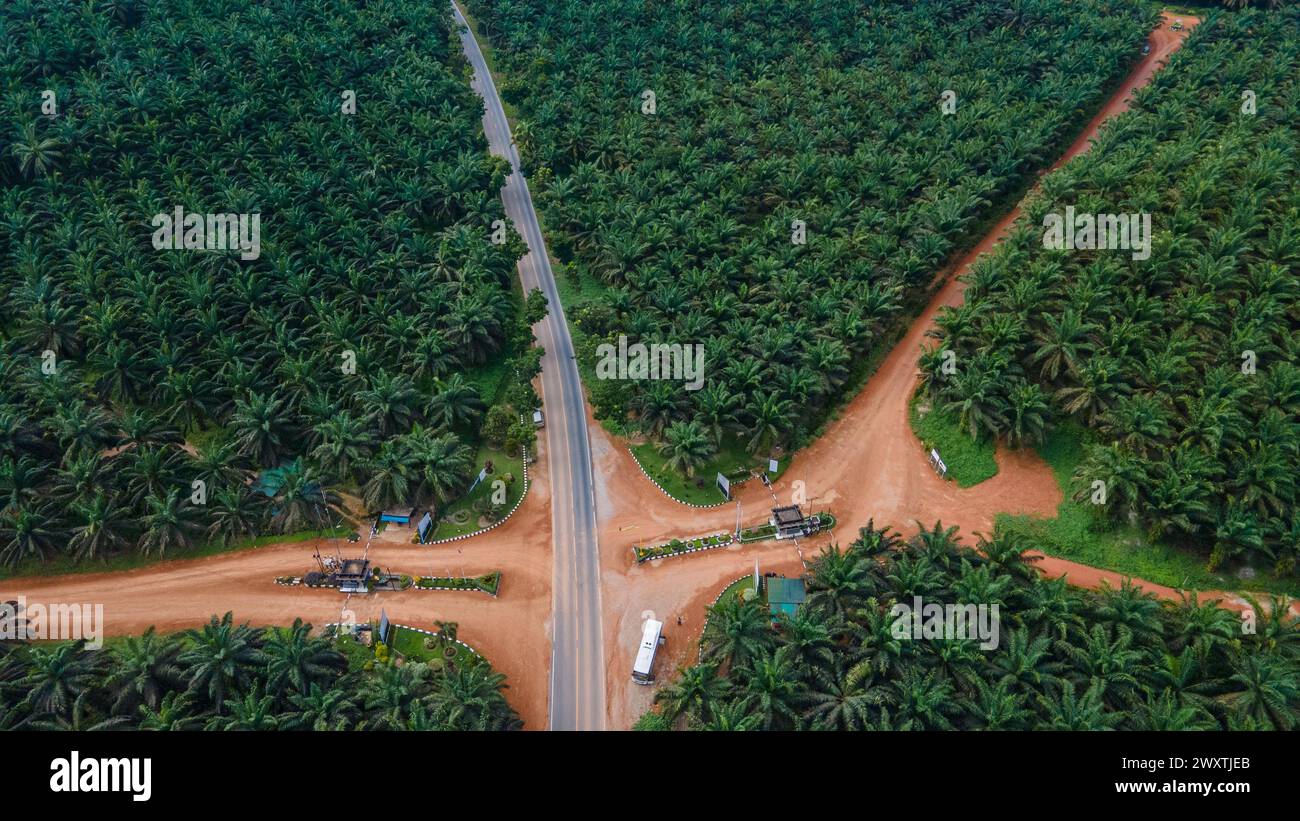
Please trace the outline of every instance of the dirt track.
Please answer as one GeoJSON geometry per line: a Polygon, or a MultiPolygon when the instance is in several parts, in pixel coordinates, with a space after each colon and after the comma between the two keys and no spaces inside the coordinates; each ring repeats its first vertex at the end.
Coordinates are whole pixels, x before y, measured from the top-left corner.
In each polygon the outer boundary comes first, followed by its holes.
{"type": "MultiPolygon", "coordinates": [[[[508,677],[507,697],[531,729],[546,728],[550,655],[551,547],[549,482],[544,455],[530,469],[532,485],[518,512],[489,536],[429,547],[409,544],[413,530],[391,527],[373,540],[368,557],[383,570],[424,575],[476,575],[495,570],[504,571],[498,599],[482,593],[453,591],[411,591],[350,597],[348,605],[360,623],[378,617],[383,608],[393,622],[432,630],[435,620],[459,622],[459,635],[508,677]]],[[[166,561],[133,571],[0,580],[0,601],[25,594],[29,601],[103,603],[106,635],[138,634],[152,624],[167,632],[192,627],[229,610],[240,620],[259,626],[290,624],[297,616],[316,625],[339,621],[346,597],[336,591],[275,585],[276,576],[299,575],[314,568],[314,540],[189,560],[166,561]]],[[[322,554],[358,555],[361,546],[334,539],[320,546],[322,554]]]]}
{"type": "MultiPolygon", "coordinates": [[[[790,503],[796,482],[801,482],[811,510],[831,507],[841,523],[838,533],[802,543],[805,559],[833,540],[848,543],[869,519],[911,533],[915,523],[958,525],[968,545],[977,533],[989,533],[998,512],[1053,516],[1062,498],[1051,469],[1032,452],[998,450],[998,475],[965,490],[936,476],[908,422],[908,405],[918,378],[917,362],[926,335],[941,308],[962,302],[965,284],[953,275],[993,248],[1021,213],[1017,207],[996,225],[982,241],[939,275],[946,283],[864,387],[813,445],[798,453],[773,490],[782,504],[790,503]]],[[[645,610],[653,610],[664,622],[671,653],[657,664],[662,679],[695,648],[707,606],[726,583],[752,570],[757,555],[764,571],[798,572],[794,546],[785,543],[662,560],[630,569],[629,546],[735,528],[735,505],[698,511],[670,500],[642,477],[626,448],[589,419],[601,487],[597,489],[604,584],[609,727],[628,727],[650,705],[650,696],[630,681],[630,665],[645,610]],[[676,615],[683,615],[684,625],[677,629],[676,615]]],[[[1167,28],[1176,16],[1165,14],[1165,23],[1150,35],[1150,51],[1051,169],[1088,150],[1102,123],[1128,108],[1131,90],[1146,85],[1197,22],[1185,17],[1183,33],[1167,28]]],[[[1045,556],[1037,565],[1050,577],[1067,576],[1071,583],[1087,587],[1120,586],[1124,575],[1045,556]]],[[[736,494],[745,524],[763,519],[773,500],[767,489],[751,481],[736,494]]],[[[1168,599],[1178,595],[1171,589],[1138,581],[1141,587],[1168,599]]],[[[1227,594],[1202,594],[1201,599],[1224,598],[1229,607],[1244,606],[1227,594]]]]}

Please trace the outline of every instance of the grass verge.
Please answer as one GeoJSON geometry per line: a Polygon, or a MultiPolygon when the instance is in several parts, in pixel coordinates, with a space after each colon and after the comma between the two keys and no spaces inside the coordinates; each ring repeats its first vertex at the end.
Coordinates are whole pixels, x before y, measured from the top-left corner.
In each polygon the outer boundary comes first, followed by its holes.
{"type": "Polygon", "coordinates": [[[920,398],[913,398],[909,406],[909,418],[912,430],[927,449],[937,450],[947,467],[949,476],[962,488],[971,487],[995,476],[998,472],[993,441],[987,437],[974,441],[961,429],[953,416],[933,407],[923,414],[919,410],[920,398]]]}
{"type": "MultiPolygon", "coordinates": [[[[734,485],[743,478],[747,478],[751,469],[766,471],[768,459],[750,455],[742,444],[734,437],[725,437],[721,448],[715,456],[697,468],[693,477],[685,477],[667,466],[667,459],[659,453],[657,443],[649,442],[631,446],[632,451],[644,470],[666,491],[679,501],[697,505],[712,505],[727,501],[716,483],[716,474],[720,472],[727,476],[734,485]]],[[[777,474],[769,474],[774,481],[781,476],[789,462],[788,457],[779,461],[777,474]]]]}
{"type": "Polygon", "coordinates": [[[1152,541],[1138,528],[1113,524],[1098,518],[1089,504],[1074,501],[1072,497],[1079,487],[1072,477],[1082,459],[1086,432],[1076,425],[1059,426],[1037,451],[1051,467],[1064,496],[1054,519],[998,514],[994,526],[999,535],[1019,535],[1046,554],[1121,573],[1173,588],[1189,590],[1219,590],[1249,593],[1274,593],[1300,597],[1300,582],[1260,574],[1250,580],[1205,571],[1207,557],[1184,546],[1152,541]]]}
{"type": "Polygon", "coordinates": [[[402,655],[409,662],[444,662],[450,659],[459,666],[467,666],[477,663],[479,657],[465,645],[453,642],[446,642],[436,637],[394,625],[390,630],[389,641],[390,649],[402,655]],[[445,656],[443,652],[448,646],[456,649],[454,657],[445,656]],[[432,638],[433,649],[427,648],[425,642],[432,638]]]}
{"type": "Polygon", "coordinates": [[[522,455],[512,457],[504,451],[495,449],[485,443],[480,446],[474,462],[476,469],[482,469],[490,459],[493,463],[493,470],[473,491],[458,499],[439,512],[438,520],[431,539],[436,540],[472,533],[484,528],[488,524],[480,524],[480,518],[495,506],[491,503],[494,481],[508,476],[513,476],[513,481],[507,479],[505,503],[496,507],[504,514],[508,514],[524,494],[523,466],[522,455]]]}

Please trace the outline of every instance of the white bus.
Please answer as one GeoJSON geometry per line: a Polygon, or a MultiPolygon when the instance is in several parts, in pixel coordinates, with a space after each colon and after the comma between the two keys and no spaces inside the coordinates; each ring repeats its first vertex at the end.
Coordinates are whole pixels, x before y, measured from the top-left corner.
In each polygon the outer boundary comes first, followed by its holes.
{"type": "Polygon", "coordinates": [[[647,619],[643,628],[643,634],[633,668],[632,677],[636,683],[646,685],[653,683],[655,679],[652,670],[657,648],[662,641],[661,634],[662,622],[652,619],[647,619]]]}

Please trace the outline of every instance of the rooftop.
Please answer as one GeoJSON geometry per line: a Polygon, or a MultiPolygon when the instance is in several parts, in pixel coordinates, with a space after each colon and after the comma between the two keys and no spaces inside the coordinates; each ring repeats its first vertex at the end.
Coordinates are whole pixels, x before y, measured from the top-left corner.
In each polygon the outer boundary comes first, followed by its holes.
{"type": "Polygon", "coordinates": [[[803,578],[778,577],[765,578],[767,600],[770,613],[775,616],[782,612],[793,617],[799,604],[803,603],[805,596],[805,586],[803,578]]]}
{"type": "Polygon", "coordinates": [[[772,513],[775,521],[777,525],[787,525],[800,523],[804,520],[804,516],[797,505],[773,508],[772,513]]]}
{"type": "Polygon", "coordinates": [[[365,578],[368,573],[369,561],[364,559],[345,559],[335,575],[340,578],[356,578],[360,579],[365,578]]]}

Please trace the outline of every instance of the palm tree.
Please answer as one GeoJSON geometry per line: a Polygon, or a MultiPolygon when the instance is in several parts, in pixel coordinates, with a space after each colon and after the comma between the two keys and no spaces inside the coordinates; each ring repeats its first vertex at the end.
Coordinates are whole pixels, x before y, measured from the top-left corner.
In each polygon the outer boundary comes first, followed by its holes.
{"type": "Polygon", "coordinates": [[[207,531],[208,538],[224,546],[240,540],[254,538],[261,530],[266,517],[265,496],[241,487],[226,487],[218,490],[210,506],[210,524],[207,531]]]}
{"type": "Polygon", "coordinates": [[[68,543],[69,549],[81,560],[92,559],[126,544],[129,537],[128,513],[103,494],[96,494],[88,505],[80,503],[74,507],[74,516],[81,522],[72,529],[72,536],[68,543]]]}
{"type": "Polygon", "coordinates": [[[908,666],[903,669],[899,678],[892,682],[895,689],[898,715],[905,720],[912,722],[920,729],[937,730],[953,729],[949,717],[959,709],[953,700],[955,694],[951,683],[937,675],[936,671],[924,671],[916,667],[908,666]]]}
{"type": "Polygon", "coordinates": [[[960,370],[950,381],[950,386],[945,393],[949,398],[942,407],[945,412],[957,415],[959,425],[967,431],[973,441],[988,433],[996,435],[1006,428],[1005,401],[1002,395],[1000,382],[994,374],[972,363],[960,370]]]}
{"type": "Polygon", "coordinates": [[[1037,700],[1045,720],[1043,726],[1049,730],[1092,731],[1112,729],[1123,719],[1123,714],[1106,712],[1098,686],[1089,687],[1081,696],[1076,695],[1075,684],[1066,681],[1059,695],[1038,695],[1037,700]]]}
{"type": "Polygon", "coordinates": [[[431,423],[446,429],[451,429],[461,425],[472,426],[480,419],[486,407],[480,396],[478,388],[467,381],[461,373],[455,373],[437,385],[437,391],[429,402],[426,417],[431,423]]]}
{"type": "Polygon", "coordinates": [[[783,648],[775,653],[765,654],[754,659],[745,675],[743,691],[751,700],[750,711],[762,718],[762,728],[766,730],[797,727],[799,722],[798,704],[799,700],[799,690],[796,684],[793,666],[783,648]]]}
{"type": "Polygon", "coordinates": [[[762,728],[762,716],[751,711],[752,697],[743,697],[723,701],[714,707],[708,720],[692,722],[691,729],[704,731],[725,732],[756,731],[762,728]]]}
{"type": "Polygon", "coordinates": [[[418,479],[417,494],[422,497],[432,497],[440,503],[448,502],[464,485],[470,473],[471,455],[470,450],[451,434],[434,435],[418,427],[412,430],[409,438],[415,470],[413,476],[418,479]]]}
{"type": "Polygon", "coordinates": [[[361,420],[355,418],[344,409],[318,427],[319,443],[312,453],[312,458],[322,471],[343,481],[349,480],[355,466],[369,455],[375,440],[361,420]]]}
{"type": "Polygon", "coordinates": [[[639,396],[636,406],[639,416],[638,421],[642,430],[651,437],[659,437],[666,427],[674,421],[679,414],[682,401],[676,386],[666,381],[657,381],[649,383],[639,396]]]}
{"type": "Polygon", "coordinates": [[[185,685],[185,675],[178,661],[182,648],[172,637],[159,637],[151,625],[140,637],[128,636],[112,650],[113,666],[104,683],[114,695],[113,712],[120,715],[135,715],[141,705],[158,710],[165,693],[185,685]]]}
{"type": "Polygon", "coordinates": [[[829,619],[838,620],[846,618],[849,612],[857,608],[867,596],[877,592],[877,584],[870,571],[871,561],[852,548],[843,552],[837,544],[830,544],[810,563],[806,605],[825,613],[829,619]]]}
{"type": "Polygon", "coordinates": [[[702,663],[684,669],[677,681],[657,691],[654,697],[655,704],[663,704],[663,714],[670,723],[683,715],[695,721],[707,721],[711,719],[715,706],[721,703],[730,689],[729,683],[718,674],[718,663],[702,663]]]}
{"type": "Polygon", "coordinates": [[[262,467],[276,466],[288,440],[292,437],[289,418],[283,402],[274,394],[267,396],[254,392],[245,400],[236,400],[234,412],[229,423],[234,435],[233,443],[238,453],[249,458],[262,467]]]}
{"type": "Polygon", "coordinates": [[[1059,650],[1074,666],[1077,680],[1088,683],[1088,689],[1104,699],[1107,705],[1117,709],[1125,705],[1139,685],[1137,674],[1142,660],[1142,653],[1131,648],[1134,636],[1127,628],[1121,625],[1112,630],[1102,624],[1093,624],[1090,630],[1082,636],[1079,643],[1059,642],[1059,650]]]}
{"type": "Polygon", "coordinates": [[[279,533],[292,533],[307,529],[322,529],[333,523],[331,517],[337,510],[339,501],[335,493],[323,487],[310,466],[305,465],[300,458],[284,466],[282,476],[283,480],[273,497],[276,510],[271,519],[272,527],[279,533]]]}
{"type": "Polygon", "coordinates": [[[274,709],[275,696],[262,693],[259,686],[255,686],[242,698],[233,699],[228,702],[230,710],[228,715],[217,714],[208,719],[206,729],[229,731],[233,730],[252,731],[263,731],[274,730],[278,728],[280,720],[274,709]]]}
{"type": "Polygon", "coordinates": [[[78,400],[69,406],[58,410],[50,424],[59,442],[64,448],[65,459],[72,460],[83,454],[96,453],[113,442],[114,438],[113,430],[114,426],[110,416],[105,410],[78,400]]]}
{"type": "Polygon", "coordinates": [[[262,648],[268,659],[268,693],[275,696],[289,689],[289,694],[306,695],[313,685],[330,684],[346,669],[347,661],[326,639],[310,637],[311,626],[297,617],[290,628],[270,630],[262,648]]]}
{"type": "Polygon", "coordinates": [[[96,674],[96,657],[85,649],[86,640],[78,640],[48,648],[32,647],[29,652],[26,674],[15,684],[26,694],[21,703],[34,715],[56,718],[70,718],[73,704],[94,682],[96,674]]]}
{"type": "Polygon", "coordinates": [[[46,719],[33,721],[31,726],[36,729],[48,731],[59,730],[77,732],[89,732],[102,731],[120,728],[131,719],[124,716],[95,717],[87,705],[87,698],[91,693],[84,691],[76,697],[69,716],[56,715],[52,720],[46,719]]]}
{"type": "Polygon", "coordinates": [[[758,453],[768,450],[775,444],[781,441],[786,432],[793,405],[792,401],[771,394],[753,398],[744,410],[753,420],[752,424],[754,431],[748,443],[748,448],[751,453],[758,453]]]}
{"type": "Polygon", "coordinates": [[[406,719],[413,705],[430,692],[429,669],[424,663],[407,664],[402,666],[384,665],[378,668],[376,674],[365,681],[360,690],[360,698],[367,715],[365,726],[371,729],[405,729],[406,719]]]}
{"type": "Polygon", "coordinates": [[[1209,730],[1219,729],[1218,723],[1200,705],[1183,703],[1170,689],[1165,689],[1158,698],[1141,703],[1134,719],[1134,727],[1139,730],[1168,732],[1172,731],[1209,730]]]}
{"type": "Polygon", "coordinates": [[[775,643],[766,609],[760,606],[756,601],[744,601],[737,597],[730,597],[710,608],[708,621],[704,630],[705,650],[700,654],[703,660],[724,663],[731,669],[741,668],[763,653],[775,643]]]}
{"type": "Polygon", "coordinates": [[[192,701],[188,693],[180,691],[166,693],[156,710],[147,704],[141,704],[139,708],[140,720],[139,729],[147,731],[188,731],[196,728],[201,719],[191,713],[192,701]]]}
{"type": "Polygon", "coordinates": [[[887,688],[878,686],[867,665],[856,665],[846,670],[838,663],[834,670],[819,670],[814,674],[815,684],[804,696],[807,704],[802,716],[808,727],[815,730],[859,731],[869,729],[880,708],[893,703],[895,694],[887,688]]]}
{"type": "Polygon", "coordinates": [[[220,620],[214,615],[203,628],[189,630],[184,634],[190,645],[178,658],[179,663],[185,667],[189,680],[187,692],[205,697],[220,716],[229,697],[237,695],[251,683],[253,670],[267,661],[258,634],[246,624],[234,625],[232,612],[227,612],[220,620]]]}
{"type": "Polygon", "coordinates": [[[1046,393],[1036,384],[1022,382],[1015,385],[1010,392],[1007,399],[1006,415],[1007,421],[1006,434],[1009,445],[1017,448],[1040,443],[1045,440],[1051,411],[1046,393]]]}
{"type": "Polygon", "coordinates": [[[409,502],[412,497],[413,478],[417,481],[417,459],[403,440],[390,440],[383,443],[377,453],[362,464],[362,471],[368,475],[362,489],[362,499],[369,510],[380,510],[392,505],[409,502]]]}
{"type": "Polygon", "coordinates": [[[23,124],[19,136],[12,145],[12,151],[18,161],[20,175],[31,178],[48,175],[62,156],[61,151],[62,145],[59,140],[53,137],[41,137],[37,134],[35,124],[30,122],[23,124]]]}
{"type": "Polygon", "coordinates": [[[375,426],[380,439],[407,431],[417,418],[416,410],[418,395],[414,383],[402,374],[390,375],[381,369],[371,380],[369,387],[358,394],[357,399],[375,426]]]}
{"type": "Polygon", "coordinates": [[[1051,655],[1051,642],[1046,635],[1032,636],[1027,628],[1022,626],[1011,630],[1005,642],[1005,652],[997,654],[990,662],[991,672],[999,683],[1006,686],[1010,692],[1023,694],[1056,690],[1061,684],[1060,676],[1064,666],[1060,661],[1051,655]]]}
{"type": "Polygon", "coordinates": [[[991,685],[982,678],[973,677],[974,693],[967,699],[963,711],[969,714],[971,725],[974,729],[985,730],[1023,730],[1032,726],[1033,714],[1025,705],[1025,700],[1022,695],[1011,691],[1009,683],[1004,680],[991,685]]]}
{"type": "Polygon", "coordinates": [[[1078,365],[1091,351],[1093,346],[1088,340],[1089,336],[1097,330],[1096,326],[1084,320],[1076,310],[1067,309],[1058,315],[1044,314],[1041,319],[1043,330],[1037,337],[1037,347],[1030,361],[1040,363],[1042,377],[1049,381],[1055,381],[1063,372],[1078,373],[1078,365]]]}
{"type": "Polygon", "coordinates": [[[245,484],[251,475],[236,454],[235,444],[226,441],[208,442],[199,448],[191,463],[192,468],[199,478],[204,479],[211,486],[220,488],[239,487],[245,484]]]}
{"type": "Polygon", "coordinates": [[[1230,680],[1243,689],[1220,697],[1237,717],[1251,719],[1266,728],[1288,731],[1293,729],[1300,721],[1300,677],[1295,670],[1276,657],[1256,655],[1242,655],[1236,660],[1230,680]]]}
{"type": "Polygon", "coordinates": [[[519,729],[523,724],[506,702],[503,695],[505,675],[492,671],[486,664],[478,663],[465,666],[456,666],[441,677],[429,700],[440,728],[463,730],[492,731],[519,729]]]}
{"type": "Polygon", "coordinates": [[[322,688],[318,683],[312,683],[305,694],[289,694],[289,700],[297,711],[286,714],[281,724],[281,729],[302,729],[315,731],[346,730],[354,726],[360,712],[347,690],[336,687],[322,688]]]}
{"type": "Polygon", "coordinates": [[[1149,644],[1158,642],[1165,627],[1160,617],[1162,613],[1160,602],[1154,595],[1136,586],[1131,579],[1124,579],[1118,589],[1106,585],[1101,589],[1099,605],[1093,611],[1095,620],[1125,627],[1138,642],[1149,644]]]}
{"type": "Polygon", "coordinates": [[[144,528],[138,544],[141,552],[146,555],[156,554],[160,556],[171,550],[189,548],[193,538],[201,529],[197,512],[186,497],[182,497],[179,490],[173,490],[164,497],[151,496],[146,500],[148,512],[143,519],[144,528]]]}
{"type": "Polygon", "coordinates": [[[44,559],[46,550],[52,545],[54,535],[44,508],[37,506],[11,506],[0,512],[0,542],[4,543],[0,550],[0,556],[7,567],[13,567],[25,559],[44,559]]]}
{"type": "Polygon", "coordinates": [[[697,401],[699,409],[696,420],[706,428],[715,446],[720,446],[725,432],[736,424],[735,408],[737,403],[737,397],[729,391],[723,382],[715,382],[704,386],[698,393],[697,401]]]}
{"type": "Polygon", "coordinates": [[[700,424],[694,420],[689,422],[673,422],[664,433],[665,442],[659,446],[659,452],[666,457],[666,464],[669,469],[689,477],[694,477],[696,469],[715,453],[716,448],[700,424]]]}

